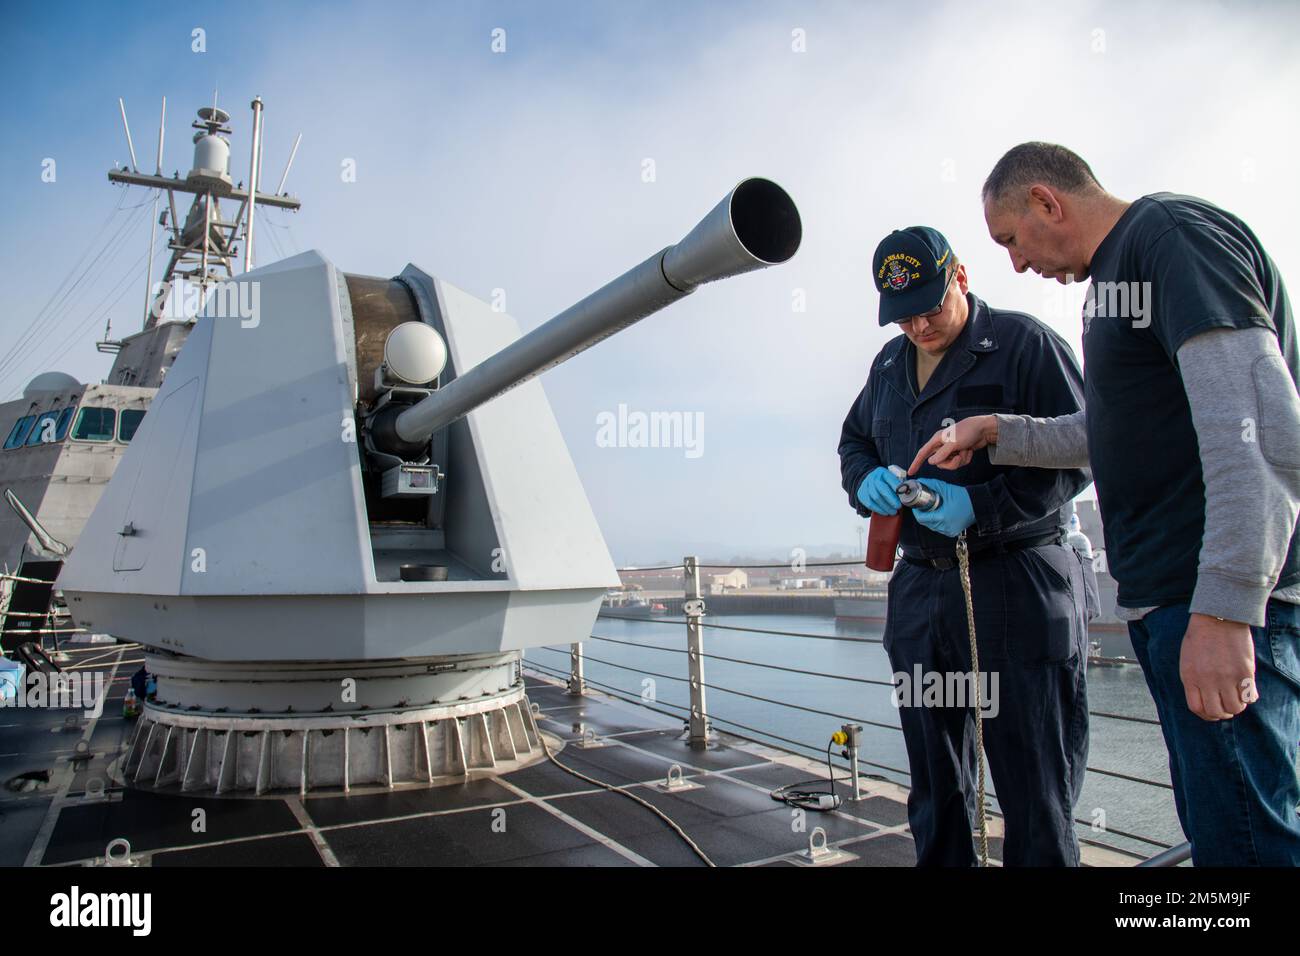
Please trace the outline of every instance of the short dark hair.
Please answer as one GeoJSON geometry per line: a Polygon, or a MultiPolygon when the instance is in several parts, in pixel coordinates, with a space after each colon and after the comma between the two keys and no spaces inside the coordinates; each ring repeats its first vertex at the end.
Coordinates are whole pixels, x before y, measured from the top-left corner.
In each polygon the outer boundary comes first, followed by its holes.
{"type": "Polygon", "coordinates": [[[1086,192],[1102,188],[1088,164],[1077,154],[1064,146],[1043,142],[1026,142],[1012,148],[997,162],[983,185],[982,196],[984,202],[1001,200],[1010,189],[1039,183],[1067,192],[1086,192]]]}

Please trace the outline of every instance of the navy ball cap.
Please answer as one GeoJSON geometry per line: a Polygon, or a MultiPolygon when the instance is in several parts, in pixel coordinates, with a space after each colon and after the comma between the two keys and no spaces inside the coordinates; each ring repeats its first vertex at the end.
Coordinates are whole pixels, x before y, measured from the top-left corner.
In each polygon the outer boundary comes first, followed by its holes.
{"type": "Polygon", "coordinates": [[[946,238],[937,230],[924,226],[913,226],[893,232],[879,244],[873,257],[873,274],[880,297],[879,323],[882,327],[934,309],[942,302],[947,286],[946,267],[950,264],[951,250],[946,238]]]}

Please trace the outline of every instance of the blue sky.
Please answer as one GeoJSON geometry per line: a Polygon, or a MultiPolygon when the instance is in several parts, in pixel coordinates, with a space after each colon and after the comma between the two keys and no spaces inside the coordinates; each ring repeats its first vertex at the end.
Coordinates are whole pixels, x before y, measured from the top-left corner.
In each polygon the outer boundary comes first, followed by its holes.
{"type": "MultiPolygon", "coordinates": [[[[0,356],[29,326],[112,210],[150,197],[108,185],[104,172],[128,158],[116,101],[125,98],[140,166],[152,169],[160,96],[168,96],[166,172],[189,169],[192,111],[213,98],[233,114],[232,174],[247,177],[250,99],[266,101],[265,171],[275,184],[297,132],[304,136],[287,188],[304,201],[300,214],[267,213],[262,256],[316,247],[346,272],[392,276],[409,261],[484,298],[503,288],[509,312],[528,330],[681,235],[741,177],[764,174],[785,185],[804,213],[805,244],[791,264],[708,288],[544,376],[543,383],[617,561],[645,561],[700,550],[717,555],[856,546],[858,522],[840,489],[836,448],[841,420],[888,332],[878,328],[866,265],[876,241],[892,229],[919,222],[942,228],[969,269],[973,290],[994,305],[1037,313],[1077,347],[1081,292],[1015,274],[984,232],[977,190],[1002,151],[1026,138],[1061,141],[1082,153],[1111,192],[1129,198],[1164,189],[1200,194],[1240,214],[1256,230],[1288,279],[1300,281],[1300,200],[1294,182],[1298,15],[1294,5],[1081,3],[1055,12],[1034,4],[674,3],[384,3],[176,5],[7,4],[0,70],[5,89],[0,177],[8,223],[0,238],[7,279],[0,294],[0,356]],[[597,416],[627,407],[703,415],[703,451],[598,447],[597,416]],[[206,30],[206,53],[192,52],[191,30],[206,30]],[[55,183],[40,181],[44,159],[57,161],[55,183]],[[492,30],[505,29],[506,52],[492,53],[492,30]],[[357,182],[343,183],[340,168],[353,161],[357,182]],[[645,159],[655,161],[655,181],[642,181],[645,159]]],[[[140,326],[148,209],[130,211],[114,259],[0,371],[0,392],[12,396],[49,359],[83,380],[100,380],[110,364],[92,345],[109,317],[116,335],[140,326]]]]}

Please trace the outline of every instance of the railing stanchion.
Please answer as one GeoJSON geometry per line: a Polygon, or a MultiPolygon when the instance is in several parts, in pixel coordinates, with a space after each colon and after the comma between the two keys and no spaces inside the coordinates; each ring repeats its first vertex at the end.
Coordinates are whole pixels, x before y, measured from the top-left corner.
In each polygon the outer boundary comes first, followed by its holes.
{"type": "Polygon", "coordinates": [[[709,729],[706,701],[703,656],[703,629],[700,622],[705,612],[705,606],[700,591],[698,558],[691,556],[686,556],[683,564],[685,591],[683,611],[686,618],[690,700],[689,744],[707,744],[709,729]]]}
{"type": "Polygon", "coordinates": [[[582,643],[576,641],[570,645],[570,675],[568,683],[568,693],[573,696],[583,696],[586,690],[583,673],[582,643]]]}
{"type": "Polygon", "coordinates": [[[1190,842],[1185,842],[1153,856],[1136,865],[1140,867],[1173,867],[1191,858],[1191,847],[1190,842]]]}

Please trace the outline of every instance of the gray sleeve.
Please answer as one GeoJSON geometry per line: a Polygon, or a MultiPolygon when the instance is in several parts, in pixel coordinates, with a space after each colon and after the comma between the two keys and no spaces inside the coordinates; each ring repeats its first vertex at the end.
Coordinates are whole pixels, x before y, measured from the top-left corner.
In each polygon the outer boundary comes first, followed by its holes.
{"type": "Polygon", "coordinates": [[[1279,349],[1276,335],[1267,328],[1216,328],[1189,338],[1176,354],[1198,442],[1205,488],[1205,523],[1191,611],[1258,626],[1265,624],[1265,605],[1277,582],[1300,511],[1300,397],[1279,349]]]}
{"type": "Polygon", "coordinates": [[[1068,415],[1048,418],[1037,418],[1026,415],[997,414],[999,436],[997,445],[989,445],[988,453],[991,464],[1057,469],[1087,469],[1089,465],[1087,446],[1085,409],[1068,415]]]}

